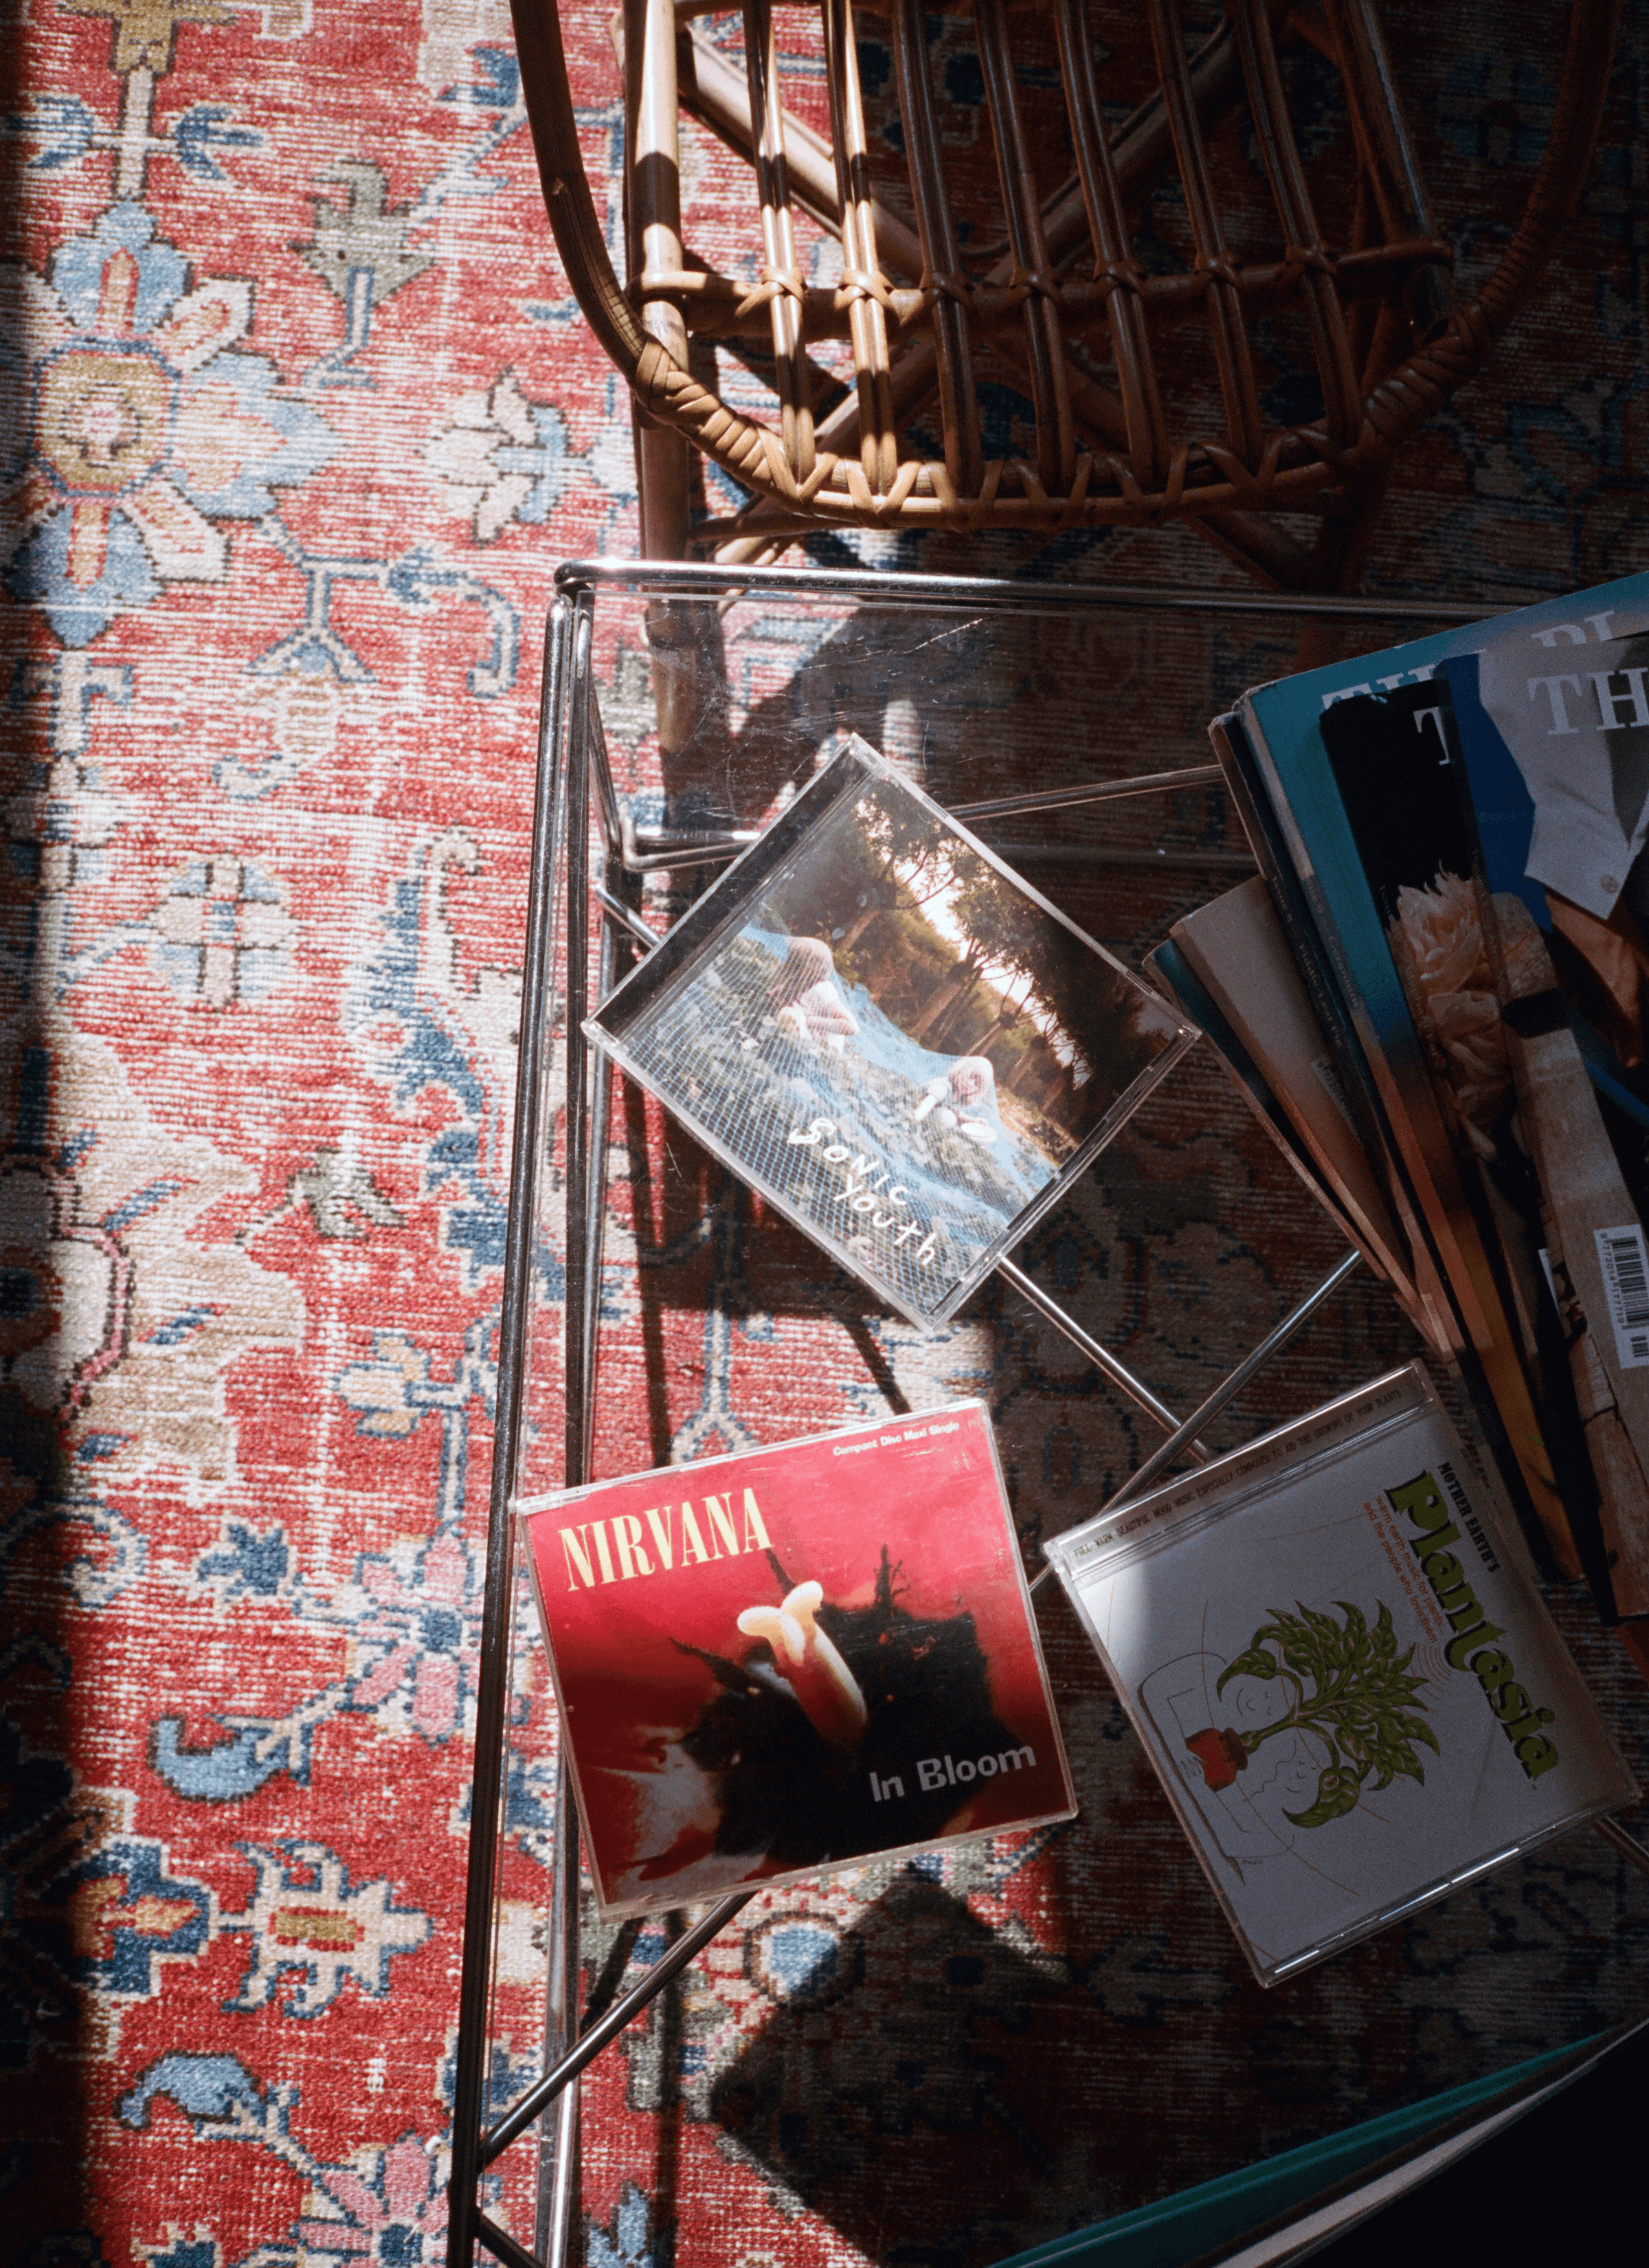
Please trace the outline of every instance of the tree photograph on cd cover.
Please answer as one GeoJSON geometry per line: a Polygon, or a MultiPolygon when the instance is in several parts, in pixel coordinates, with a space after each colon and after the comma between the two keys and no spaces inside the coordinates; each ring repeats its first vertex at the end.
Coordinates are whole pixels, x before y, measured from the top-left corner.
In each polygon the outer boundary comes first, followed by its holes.
{"type": "Polygon", "coordinates": [[[862,994],[887,1024],[921,1049],[949,1062],[948,1094],[933,1099],[988,1148],[979,1120],[998,1125],[1054,1167],[1064,1161],[1174,1035],[1174,1020],[1149,993],[954,834],[939,828],[920,804],[872,792],[837,816],[824,842],[766,895],[755,924],[792,943],[825,943],[840,990],[862,994]]]}
{"type": "Polygon", "coordinates": [[[896,780],[879,779],[828,813],[755,896],[740,932],[710,952],[627,1048],[641,1073],[751,1174],[851,1251],[858,1266],[920,1312],[933,1307],[1076,1156],[1182,1036],[1180,1020],[1135,977],[980,853],[896,780]]]}

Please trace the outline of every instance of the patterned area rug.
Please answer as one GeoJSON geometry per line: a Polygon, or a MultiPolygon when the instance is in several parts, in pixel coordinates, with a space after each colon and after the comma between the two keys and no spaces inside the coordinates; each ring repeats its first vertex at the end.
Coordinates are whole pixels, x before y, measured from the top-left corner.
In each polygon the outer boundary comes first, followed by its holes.
{"type": "MultiPolygon", "coordinates": [[[[442,2256],[469,1754],[541,626],[556,560],[636,544],[629,417],[550,256],[500,0],[12,0],[0,110],[5,905],[0,957],[0,1409],[6,1533],[0,1844],[9,1870],[0,2053],[11,2084],[0,2178],[10,2256],[35,2267],[425,2268],[442,2256]]],[[[586,2257],[600,2268],[977,2264],[1613,2021],[1645,1999],[1649,1899],[1596,1837],[1574,1837],[1270,1995],[1255,1987],[1070,1617],[1043,1617],[1084,1806],[1075,1826],[760,1900],[585,2087],[586,2257]]],[[[632,1101],[613,1201],[600,1460],[607,1471],[971,1390],[990,1399],[1027,1541],[1091,1509],[1147,1447],[1129,1411],[1028,1309],[988,1299],[932,1341],[879,1316],[632,1101]]],[[[1643,12],[1632,7],[1586,211],[1542,298],[1485,379],[1431,425],[1393,486],[1369,581],[1500,602],[1645,565],[1643,12]]],[[[1180,1407],[1331,1263],[1338,1246],[1200,1056],[1037,1238],[1027,1261],[1180,1407]]],[[[1435,186],[1472,275],[1495,258],[1550,116],[1554,81],[1492,6],[1439,13],[1406,0],[1388,10],[1435,186]]],[[[517,1790],[493,2081],[501,2103],[536,2069],[546,1749],[517,1790]]],[[[1368,1284],[1348,1292],[1218,1437],[1233,1440],[1410,1351],[1392,1307],[1368,1284]]],[[[1071,909],[1130,957],[1226,879],[1227,821],[1196,801],[1173,873],[1077,889],[1071,909]]],[[[972,556],[1002,572],[1232,581],[1190,538],[1068,538],[972,556]]],[[[661,792],[644,652],[615,634],[601,654],[615,758],[627,789],[661,792]]],[[[593,164],[618,148],[619,88],[603,11],[572,11],[575,81],[593,164]]],[[[1640,1773],[1649,1770],[1649,1707],[1581,1601],[1558,1609],[1640,1773]]],[[[1211,652],[1151,759],[1196,762],[1206,707],[1263,672],[1248,640],[1211,652]]],[[[987,143],[969,24],[936,26],[958,163],[987,143]]],[[[686,183],[710,242],[726,167],[697,149],[686,183]]],[[[792,661],[851,709],[853,658],[814,650],[792,661]]],[[[1326,135],[1332,93],[1307,73],[1297,97],[1326,135]]],[[[988,412],[1009,438],[1024,405],[993,385],[988,412]]],[[[865,541],[869,563],[923,564],[917,548],[865,541]]],[[[866,86],[886,87],[888,57],[866,22],[866,86]]],[[[1151,705],[1151,655],[1113,700],[1151,705]]],[[[1283,340],[1268,346],[1278,389],[1302,383],[1283,340]]],[[[861,728],[900,747],[896,702],[861,728]]]]}

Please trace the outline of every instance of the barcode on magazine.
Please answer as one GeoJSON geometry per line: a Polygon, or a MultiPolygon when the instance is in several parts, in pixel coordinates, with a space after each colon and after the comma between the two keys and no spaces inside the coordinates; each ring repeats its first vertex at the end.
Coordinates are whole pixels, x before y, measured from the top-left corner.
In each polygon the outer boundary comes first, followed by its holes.
{"type": "Polygon", "coordinates": [[[1345,1091],[1327,1056],[1312,1059],[1312,1069],[1348,1128],[1356,1131],[1345,1091]]]}
{"type": "Polygon", "coordinates": [[[1594,1232],[1619,1359],[1623,1367],[1649,1366],[1649,1259],[1641,1226],[1637,1222],[1594,1232]]]}

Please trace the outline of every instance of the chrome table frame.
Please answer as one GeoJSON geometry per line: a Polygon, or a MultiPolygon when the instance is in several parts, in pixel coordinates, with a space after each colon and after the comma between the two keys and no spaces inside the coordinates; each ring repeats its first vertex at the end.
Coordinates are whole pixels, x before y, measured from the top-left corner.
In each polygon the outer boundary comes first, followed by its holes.
{"type": "MultiPolygon", "coordinates": [[[[647,871],[725,863],[755,837],[637,827],[615,795],[591,665],[594,613],[603,590],[715,604],[760,594],[983,613],[1058,612],[1101,622],[1159,614],[1307,623],[1452,625],[1480,619],[1482,609],[1460,605],[793,568],[741,569],[599,559],[561,566],[546,626],[484,1593],[454,2095],[447,2268],[470,2268],[477,2242],[511,2268],[565,2268],[578,2212],[578,2074],[734,1915],[751,1892],[724,1898],[603,2012],[578,2019],[578,1830],[563,1762],[557,1778],[542,2075],[490,2130],[484,2124],[498,1837],[502,1827],[514,1548],[511,1514],[522,1445],[540,1176],[552,1135],[543,1101],[553,1043],[557,924],[564,932],[567,1195],[564,1485],[581,1485],[590,1476],[609,1085],[604,1056],[586,1039],[592,914],[600,921],[598,996],[611,985],[622,954],[657,940],[622,894],[624,882],[647,871]],[[482,2210],[479,2184],[501,2153],[541,2120],[534,2244],[530,2250],[482,2210]],[[591,873],[592,821],[606,841],[605,873],[591,873]]],[[[1009,1259],[997,1269],[1167,1435],[1112,1502],[1135,1491],[1178,1455],[1206,1456],[1196,1433],[1276,1356],[1361,1262],[1351,1251],[1183,1422],[1009,1259]]],[[[1223,781],[1211,764],[954,806],[972,822],[1223,781]]]]}

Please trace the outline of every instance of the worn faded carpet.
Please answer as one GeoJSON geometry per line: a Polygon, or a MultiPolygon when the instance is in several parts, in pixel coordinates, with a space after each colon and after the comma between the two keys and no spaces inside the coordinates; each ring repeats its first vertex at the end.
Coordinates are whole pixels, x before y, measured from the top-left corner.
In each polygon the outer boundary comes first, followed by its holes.
{"type": "MultiPolygon", "coordinates": [[[[0,2242],[26,2268],[431,2268],[442,2255],[475,1660],[541,625],[556,561],[637,544],[629,415],[549,252],[503,0],[7,0],[0,110],[0,815],[6,856],[0,974],[0,1502],[4,1518],[0,2242]]],[[[1601,2027],[1649,1993],[1649,1888],[1593,1836],[1557,1845],[1270,1994],[1256,1988],[1074,1625],[1056,1601],[1042,1617],[1084,1806],[1074,1826],[762,1899],[586,2082],[583,2201],[592,2268],[967,2268],[1601,2027]]],[[[608,1472],[968,1391],[991,1401],[1027,1537],[1079,1518],[1151,1446],[1129,1411],[1027,1308],[986,1298],[933,1342],[890,1322],[633,1101],[619,1112],[600,1454],[608,1472]]],[[[1398,469],[1368,584],[1506,603],[1646,565],[1645,10],[1632,5],[1584,211],[1532,314],[1398,469]]],[[[1167,1400],[1184,1409],[1335,1260],[1338,1246],[1200,1051],[1026,1256],[1167,1400]]],[[[1497,256],[1550,118],[1554,77],[1524,9],[1388,9],[1432,184],[1470,276],[1497,256]]],[[[1133,883],[1115,866],[1075,909],[1130,958],[1230,879],[1238,838],[1208,798],[1176,810],[1176,858],[1133,883]]],[[[1395,1309],[1365,1279],[1218,1434],[1231,1441],[1410,1351],[1395,1309]]],[[[534,2072],[545,1771],[517,1789],[494,2088],[502,2103],[534,2072]]],[[[1137,535],[980,552],[996,572],[1235,581],[1191,538],[1137,535]]],[[[644,650],[613,633],[601,652],[613,757],[626,787],[658,788],[644,650]]],[[[603,10],[570,11],[576,92],[599,184],[620,144],[620,91],[603,10]]],[[[1583,1600],[1558,1609],[1637,1768],[1649,1771],[1649,1707],[1583,1600]]],[[[935,19],[950,145],[964,156],[987,136],[970,20],[935,19]]],[[[1262,673],[1265,652],[1227,643],[1150,760],[1196,762],[1204,708],[1262,673]]],[[[980,672],[958,684],[990,744],[1036,762],[980,672]]],[[[701,147],[686,185],[710,240],[727,166],[701,147]]],[[[1068,694],[1151,705],[1150,653],[1130,679],[1068,694]]],[[[1310,134],[1333,129],[1331,81],[1302,71],[1310,134]]],[[[993,384],[988,416],[1007,446],[1025,406],[993,384]]],[[[882,27],[865,16],[866,87],[889,81],[882,27]]],[[[920,547],[865,539],[869,564],[922,564],[920,547]]],[[[1278,402],[1307,382],[1270,345],[1278,402]]],[[[901,746],[894,712],[851,721],[901,746]]]]}

